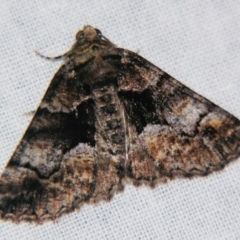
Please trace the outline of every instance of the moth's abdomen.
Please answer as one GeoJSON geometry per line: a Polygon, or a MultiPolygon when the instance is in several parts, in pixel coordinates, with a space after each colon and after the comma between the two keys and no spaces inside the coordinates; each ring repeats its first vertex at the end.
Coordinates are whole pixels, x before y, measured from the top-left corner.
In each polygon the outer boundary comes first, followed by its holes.
{"type": "Polygon", "coordinates": [[[124,161],[126,150],[125,148],[126,144],[126,136],[125,117],[123,108],[117,94],[116,87],[114,84],[109,84],[107,85],[93,90],[93,97],[95,102],[96,122],[96,133],[95,137],[102,140],[97,142],[97,148],[99,152],[102,152],[107,155],[109,154],[112,155],[113,161],[120,162],[124,161]]]}

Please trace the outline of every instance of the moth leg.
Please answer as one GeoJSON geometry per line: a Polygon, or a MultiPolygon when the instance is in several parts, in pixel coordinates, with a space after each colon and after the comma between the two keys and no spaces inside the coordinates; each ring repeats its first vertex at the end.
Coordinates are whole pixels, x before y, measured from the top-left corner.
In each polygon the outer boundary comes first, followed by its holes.
{"type": "Polygon", "coordinates": [[[36,110],[31,110],[33,111],[29,111],[22,114],[25,116],[33,116],[36,112],[36,110]]]}

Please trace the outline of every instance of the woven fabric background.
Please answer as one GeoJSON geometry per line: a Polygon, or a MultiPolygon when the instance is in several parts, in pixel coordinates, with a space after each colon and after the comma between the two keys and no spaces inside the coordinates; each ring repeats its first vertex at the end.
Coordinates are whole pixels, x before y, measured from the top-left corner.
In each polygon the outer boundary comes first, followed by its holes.
{"type": "MultiPolygon", "coordinates": [[[[74,41],[74,34],[86,24],[99,28],[106,37],[119,46],[135,51],[186,85],[239,118],[240,112],[240,2],[236,0],[228,1],[186,0],[178,1],[172,0],[150,1],[125,0],[121,1],[97,0],[82,1],[72,0],[37,0],[27,1],[1,0],[0,17],[0,147],[0,172],[2,172],[16,146],[27,127],[32,117],[24,114],[36,109],[54,74],[62,63],[43,60],[34,54],[35,49],[47,56],[55,56],[67,51],[74,41]]],[[[79,211],[62,217],[55,223],[49,222],[38,226],[24,223],[17,225],[7,222],[0,222],[0,239],[138,239],[240,239],[240,161],[236,161],[220,172],[204,178],[177,180],[155,188],[126,186],[125,191],[117,195],[108,203],[101,203],[95,206],[87,205],[79,211]]]]}

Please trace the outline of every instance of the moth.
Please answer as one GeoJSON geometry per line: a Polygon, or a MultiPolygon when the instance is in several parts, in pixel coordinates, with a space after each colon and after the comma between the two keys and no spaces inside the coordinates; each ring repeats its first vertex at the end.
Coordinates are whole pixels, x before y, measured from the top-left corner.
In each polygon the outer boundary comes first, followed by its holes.
{"type": "Polygon", "coordinates": [[[155,66],[134,52],[119,48],[102,35],[100,31],[90,26],[86,26],[76,34],[76,41],[70,50],[60,57],[65,61],[53,78],[29,126],[2,174],[0,180],[0,218],[4,220],[11,220],[16,223],[23,221],[41,223],[47,220],[54,220],[66,213],[71,212],[87,203],[96,203],[102,200],[109,200],[115,193],[123,190],[124,184],[130,182],[136,185],[146,184],[153,187],[159,182],[163,182],[178,177],[204,176],[221,169],[230,162],[237,159],[240,155],[240,121],[227,112],[182,84],[165,72],[155,66]]]}

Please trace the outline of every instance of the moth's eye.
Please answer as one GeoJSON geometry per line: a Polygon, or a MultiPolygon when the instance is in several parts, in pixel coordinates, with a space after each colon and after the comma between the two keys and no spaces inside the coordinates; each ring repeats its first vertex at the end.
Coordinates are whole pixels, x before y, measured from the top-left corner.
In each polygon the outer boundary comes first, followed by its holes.
{"type": "Polygon", "coordinates": [[[84,36],[83,31],[79,31],[76,35],[76,40],[79,40],[83,38],[84,36]]]}
{"type": "Polygon", "coordinates": [[[102,35],[102,34],[100,30],[96,29],[95,29],[97,33],[98,37],[100,37],[101,39],[102,35]]]}

